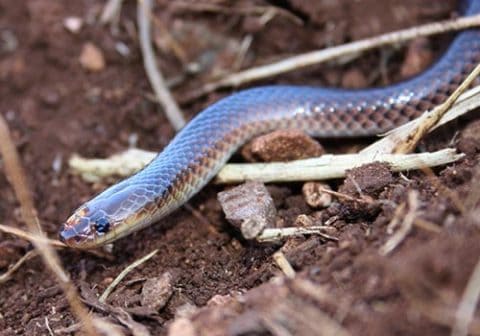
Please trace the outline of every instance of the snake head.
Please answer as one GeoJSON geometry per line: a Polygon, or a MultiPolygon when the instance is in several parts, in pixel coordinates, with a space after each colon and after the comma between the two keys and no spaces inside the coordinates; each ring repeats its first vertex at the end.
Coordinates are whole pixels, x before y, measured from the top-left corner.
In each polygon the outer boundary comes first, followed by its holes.
{"type": "Polygon", "coordinates": [[[71,247],[84,249],[96,247],[113,241],[141,228],[151,222],[151,212],[156,206],[154,198],[145,196],[145,188],[134,186],[124,182],[109,188],[77,209],[66,221],[60,231],[59,235],[62,242],[71,247]]]}
{"type": "Polygon", "coordinates": [[[78,209],[67,219],[59,233],[60,240],[69,246],[79,248],[88,248],[98,245],[98,240],[109,233],[112,226],[112,221],[103,210],[99,210],[91,209],[87,204],[78,209]]]}

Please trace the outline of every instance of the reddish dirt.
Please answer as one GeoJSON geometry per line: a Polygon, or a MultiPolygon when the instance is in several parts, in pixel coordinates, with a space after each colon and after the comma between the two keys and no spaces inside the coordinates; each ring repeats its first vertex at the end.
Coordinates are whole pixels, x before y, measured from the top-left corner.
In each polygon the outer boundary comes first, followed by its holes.
{"type": "MultiPolygon", "coordinates": [[[[133,313],[135,320],[146,326],[152,335],[166,335],[171,324],[185,334],[193,329],[204,335],[272,335],[280,320],[295,335],[318,333],[330,323],[340,326],[353,335],[409,334],[414,335],[449,335],[460,298],[480,254],[480,240],[478,199],[480,123],[464,121],[432,135],[422,143],[421,148],[438,149],[452,143],[469,155],[463,161],[436,169],[432,177],[418,171],[391,175],[378,165],[354,172],[366,188],[360,196],[349,181],[333,181],[330,187],[347,191],[357,201],[335,200],[326,210],[311,209],[303,200],[301,184],[269,185],[281,226],[292,226],[299,215],[307,215],[316,224],[336,216],[331,232],[338,242],[313,236],[291,239],[283,245],[259,245],[243,240],[224,218],[215,195],[224,188],[209,185],[185,207],[153,226],[114,244],[113,261],[74,251],[59,251],[62,262],[75,284],[100,294],[127,265],[157,248],[159,253],[128,275],[110,297],[109,304],[133,311],[141,305],[143,283],[169,272],[173,294],[157,314],[133,313]],[[390,236],[386,228],[402,204],[401,220],[414,206],[407,200],[416,191],[419,222],[402,243],[385,257],[379,252],[390,236]],[[283,279],[271,256],[280,247],[298,274],[294,280],[283,279]],[[234,295],[248,291],[240,300],[234,295]],[[377,183],[378,170],[384,178],[377,183]]],[[[48,235],[55,238],[61,224],[73,209],[106,186],[92,185],[69,173],[67,160],[74,153],[100,158],[127,148],[136,135],[138,147],[160,151],[175,133],[150,96],[151,90],[144,73],[135,26],[135,2],[125,2],[116,33],[96,21],[105,1],[88,0],[61,2],[46,0],[0,1],[0,112],[7,119],[28,175],[41,224],[48,235]],[[102,51],[106,67],[96,72],[86,71],[78,61],[83,47],[90,42],[102,51]],[[82,18],[83,26],[76,35],[64,29],[63,20],[71,15],[82,18]],[[117,51],[120,42],[130,50],[126,57],[117,51]]],[[[178,101],[213,75],[234,69],[239,45],[248,33],[254,40],[240,67],[246,68],[286,56],[455,15],[456,1],[427,2],[418,0],[304,1],[243,1],[243,6],[280,5],[292,14],[276,16],[263,26],[258,15],[237,13],[210,13],[174,8],[171,1],[156,1],[154,17],[158,18],[155,37],[160,67],[168,79],[178,79],[187,63],[197,62],[201,72],[179,82],[173,89],[178,101]],[[183,52],[175,52],[162,34],[166,27],[183,52]]],[[[57,333],[76,322],[58,285],[38,257],[26,262],[7,283],[0,284],[0,335],[48,335],[46,323],[57,333]]],[[[316,66],[263,82],[353,87],[375,86],[396,82],[425,66],[425,59],[435,58],[447,46],[451,36],[443,36],[400,48],[387,48],[370,52],[351,63],[316,66]]],[[[4,175],[0,173],[0,223],[24,229],[15,196],[4,175]]],[[[9,235],[0,234],[0,266],[2,271],[33,247],[9,235]]],[[[188,118],[231,91],[224,90],[182,106],[188,118]]],[[[358,150],[356,141],[324,143],[330,152],[358,150]]],[[[479,334],[478,314],[471,326],[479,334]]]]}

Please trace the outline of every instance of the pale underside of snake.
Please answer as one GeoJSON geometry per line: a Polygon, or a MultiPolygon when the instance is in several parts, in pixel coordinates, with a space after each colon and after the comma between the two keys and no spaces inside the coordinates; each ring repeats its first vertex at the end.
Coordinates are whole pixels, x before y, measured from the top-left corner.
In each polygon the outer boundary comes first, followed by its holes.
{"type": "MultiPolygon", "coordinates": [[[[241,91],[219,101],[198,114],[147,167],[136,174],[112,186],[78,208],[63,226],[59,237],[69,246],[80,248],[92,248],[111,242],[158,221],[182,205],[209,182],[237,149],[254,136],[278,129],[298,129],[316,137],[350,137],[369,136],[384,132],[415,118],[421,113],[444,101],[469,73],[480,60],[480,30],[472,29],[458,34],[442,57],[426,71],[412,79],[386,87],[360,90],[347,90],[300,86],[266,86],[241,91]]],[[[471,0],[463,3],[465,15],[480,13],[480,0],[471,0]]]]}

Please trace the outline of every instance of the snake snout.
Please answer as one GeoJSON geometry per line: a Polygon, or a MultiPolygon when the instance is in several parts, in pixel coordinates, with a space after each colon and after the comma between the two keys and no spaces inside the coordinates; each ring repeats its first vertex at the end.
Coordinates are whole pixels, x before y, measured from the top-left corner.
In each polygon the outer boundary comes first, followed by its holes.
{"type": "Polygon", "coordinates": [[[76,211],[63,225],[59,233],[59,238],[62,242],[71,247],[81,247],[93,238],[91,232],[92,234],[91,226],[91,222],[89,217],[85,216],[88,212],[87,208],[83,208],[76,211]]]}
{"type": "Polygon", "coordinates": [[[76,246],[80,243],[81,243],[82,239],[81,237],[75,229],[76,228],[68,228],[65,223],[59,233],[59,237],[60,241],[61,241],[67,245],[72,247],[76,246]]]}

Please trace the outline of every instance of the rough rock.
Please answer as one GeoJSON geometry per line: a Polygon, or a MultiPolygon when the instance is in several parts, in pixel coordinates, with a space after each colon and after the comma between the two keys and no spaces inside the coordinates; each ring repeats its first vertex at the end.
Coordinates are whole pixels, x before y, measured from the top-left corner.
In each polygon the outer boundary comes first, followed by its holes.
{"type": "Polygon", "coordinates": [[[173,293],[173,275],[169,272],[164,272],[160,277],[156,277],[147,279],[143,286],[141,296],[141,302],[142,306],[148,307],[156,311],[158,311],[164,307],[172,295],[173,293]]]}
{"type": "Polygon", "coordinates": [[[266,227],[271,227],[275,224],[276,210],[273,200],[264,184],[260,182],[248,182],[218,194],[218,199],[225,214],[227,220],[234,226],[240,229],[243,236],[247,239],[253,239],[266,227]]]}

